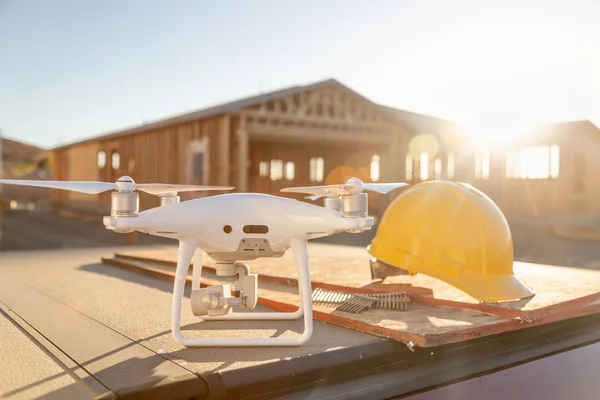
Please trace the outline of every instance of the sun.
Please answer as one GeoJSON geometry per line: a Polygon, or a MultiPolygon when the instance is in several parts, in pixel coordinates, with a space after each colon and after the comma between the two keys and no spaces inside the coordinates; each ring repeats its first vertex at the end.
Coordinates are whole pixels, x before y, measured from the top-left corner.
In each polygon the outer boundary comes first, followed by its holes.
{"type": "Polygon", "coordinates": [[[473,118],[465,123],[466,131],[469,136],[477,147],[490,149],[503,149],[510,147],[518,142],[520,138],[533,132],[536,123],[519,112],[509,112],[505,109],[498,109],[492,108],[482,112],[476,113],[473,118]]]}

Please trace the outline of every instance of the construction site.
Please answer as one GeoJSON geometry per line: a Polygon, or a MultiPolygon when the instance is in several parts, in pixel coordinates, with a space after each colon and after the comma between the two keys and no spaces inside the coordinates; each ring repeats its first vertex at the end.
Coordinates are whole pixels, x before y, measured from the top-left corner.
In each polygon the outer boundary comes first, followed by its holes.
{"type": "MultiPolygon", "coordinates": [[[[600,187],[587,178],[597,167],[596,148],[600,147],[600,129],[589,121],[576,121],[536,126],[525,132],[506,132],[511,139],[503,146],[477,141],[468,127],[452,121],[376,104],[334,79],[284,89],[207,108],[50,149],[38,149],[5,139],[4,152],[5,178],[114,181],[125,174],[141,182],[173,182],[182,184],[233,185],[236,191],[291,196],[280,191],[283,187],[340,183],[355,176],[366,182],[402,181],[411,184],[432,180],[467,182],[482,191],[496,203],[508,220],[514,237],[516,260],[594,268],[600,265],[600,251],[595,244],[600,238],[600,187]]],[[[4,186],[2,190],[5,229],[0,245],[2,250],[40,249],[152,243],[165,243],[161,239],[138,235],[126,238],[92,227],[101,226],[101,217],[109,212],[110,194],[89,195],[41,188],[4,186]],[[60,233],[48,234],[56,226],[61,226],[60,233]]],[[[370,196],[369,211],[379,218],[397,193],[370,196]]],[[[367,246],[374,231],[359,235],[345,235],[329,239],[333,242],[367,246]]],[[[158,206],[157,198],[141,193],[141,208],[158,206]]],[[[200,192],[181,193],[182,200],[209,195],[200,192]]]]}
{"type": "MultiPolygon", "coordinates": [[[[600,268],[599,186],[586,177],[596,169],[600,129],[587,120],[539,126],[520,135],[507,146],[493,147],[473,141],[471,133],[458,123],[376,104],[336,80],[325,80],[227,103],[45,150],[2,139],[3,178],[42,182],[40,187],[4,184],[0,196],[0,304],[3,342],[19,343],[3,353],[7,360],[0,365],[0,388],[3,398],[338,398],[397,398],[424,399],[459,398],[461,393],[492,398],[596,399],[592,364],[597,356],[600,268]],[[301,321],[199,321],[194,294],[211,287],[237,287],[234,279],[225,277],[218,257],[194,261],[191,275],[183,239],[171,240],[168,232],[142,233],[143,229],[119,231],[108,222],[120,219],[114,195],[130,176],[137,184],[146,182],[233,187],[236,194],[255,193],[329,208],[327,201],[282,188],[342,184],[358,178],[365,189],[389,182],[402,182],[402,188],[369,195],[366,206],[374,224],[371,229],[320,235],[307,244],[311,301],[309,320],[315,323],[309,340],[298,346],[236,348],[184,345],[170,325],[173,282],[182,282],[183,313],[180,322],[185,336],[205,340],[299,340],[304,336],[301,321]],[[51,189],[54,181],[116,183],[114,193],[51,189]],[[556,366],[575,365],[579,373],[533,385],[525,376],[555,374],[556,366]],[[444,197],[456,189],[459,197],[444,197]]],[[[297,248],[271,257],[249,258],[246,268],[258,275],[254,313],[307,313],[297,248]]],[[[176,206],[139,187],[139,211],[176,206]]],[[[182,191],[174,202],[184,204],[216,196],[211,191],[182,191]]],[[[245,225],[242,242],[270,231],[266,225],[245,225]]],[[[185,217],[194,226],[201,226],[200,208],[185,217]]],[[[256,208],[245,216],[259,221],[263,214],[256,208]]],[[[279,214],[269,209],[272,230],[279,214]]],[[[223,226],[226,235],[236,228],[223,226]]]]}

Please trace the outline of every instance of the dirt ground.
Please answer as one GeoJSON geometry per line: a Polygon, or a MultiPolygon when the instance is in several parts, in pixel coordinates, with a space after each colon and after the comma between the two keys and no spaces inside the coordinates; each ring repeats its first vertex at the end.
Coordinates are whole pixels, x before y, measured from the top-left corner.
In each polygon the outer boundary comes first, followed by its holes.
{"type": "MultiPolygon", "coordinates": [[[[0,251],[15,250],[100,247],[126,245],[126,236],[106,230],[102,223],[101,217],[81,219],[63,217],[46,208],[31,210],[5,210],[0,239],[0,251]]],[[[529,262],[600,269],[600,243],[555,237],[550,231],[549,226],[551,220],[530,218],[526,220],[522,219],[509,220],[513,236],[516,260],[529,262]]],[[[372,230],[361,234],[341,234],[319,240],[328,243],[362,246],[367,246],[376,231],[372,230]]],[[[171,240],[138,234],[138,245],[164,244],[174,244],[171,240]]]]}
{"type": "MultiPolygon", "coordinates": [[[[0,251],[69,248],[82,248],[126,245],[127,236],[107,230],[103,225],[101,217],[82,220],[64,217],[45,208],[30,210],[5,210],[2,220],[2,229],[0,235],[0,251]]],[[[140,234],[138,237],[140,245],[163,244],[168,244],[172,242],[165,239],[140,234]]]]}

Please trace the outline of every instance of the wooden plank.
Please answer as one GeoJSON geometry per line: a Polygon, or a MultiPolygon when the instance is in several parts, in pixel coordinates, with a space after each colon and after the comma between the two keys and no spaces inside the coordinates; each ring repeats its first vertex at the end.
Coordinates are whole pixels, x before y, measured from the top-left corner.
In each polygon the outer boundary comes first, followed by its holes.
{"type": "Polygon", "coordinates": [[[208,156],[208,184],[217,184],[220,178],[219,142],[218,144],[219,136],[219,118],[212,118],[208,120],[208,129],[207,133],[208,141],[207,158],[208,156]]]}
{"type": "Polygon", "coordinates": [[[237,154],[238,156],[236,164],[237,176],[237,184],[236,191],[241,192],[246,192],[248,189],[248,176],[247,165],[249,161],[249,133],[246,127],[247,125],[245,119],[242,119],[240,126],[236,133],[237,135],[237,154]]]}
{"type": "MultiPolygon", "coordinates": [[[[315,308],[315,319],[367,333],[413,343],[418,346],[427,347],[463,341],[475,337],[486,336],[600,312],[600,295],[597,291],[584,295],[599,282],[600,274],[596,274],[589,287],[569,297],[562,296],[560,301],[550,298],[561,290],[542,292],[537,306],[527,309],[527,304],[518,306],[510,303],[496,304],[480,304],[476,302],[460,301],[450,296],[438,287],[429,287],[425,285],[395,284],[373,284],[364,279],[363,272],[357,270],[361,263],[352,263],[352,251],[344,257],[340,246],[325,246],[326,250],[335,252],[337,257],[323,257],[325,252],[315,257],[314,251],[308,252],[313,278],[312,286],[333,290],[364,293],[395,291],[409,291],[412,302],[408,311],[371,310],[358,314],[339,313],[332,308],[317,304],[315,308]]],[[[281,260],[265,259],[250,262],[252,272],[259,273],[259,303],[283,311],[293,311],[299,306],[293,260],[286,254],[281,260]]],[[[149,272],[173,278],[175,253],[167,254],[169,250],[160,252],[146,252],[145,257],[139,253],[117,253],[115,258],[104,261],[145,271],[149,264],[154,266],[149,272]]],[[[216,276],[209,259],[203,275],[205,284],[211,285],[230,282],[216,276]]],[[[555,285],[565,279],[558,272],[554,278],[543,281],[547,285],[555,285]]],[[[552,270],[532,271],[534,276],[552,275],[552,270]]],[[[313,244],[310,249],[319,248],[313,244]]]]}
{"type": "MultiPolygon", "coordinates": [[[[582,305],[570,306],[568,312],[549,313],[528,319],[509,315],[501,316],[471,308],[449,307],[443,304],[422,304],[415,295],[417,303],[410,305],[408,311],[382,310],[371,310],[358,314],[351,314],[336,311],[332,308],[318,303],[314,306],[314,319],[358,331],[399,341],[408,342],[421,347],[431,347],[460,342],[479,337],[483,337],[583,316],[600,313],[600,300],[592,301],[582,305]]],[[[297,310],[299,303],[296,280],[261,275],[259,281],[259,293],[258,304],[278,310],[288,312],[297,310]]],[[[118,256],[113,258],[103,258],[103,262],[113,265],[135,270],[139,272],[172,280],[174,276],[174,270],[167,265],[118,256]]],[[[230,279],[217,277],[212,269],[203,272],[202,286],[235,283],[230,279]]],[[[351,291],[350,288],[313,282],[313,287],[322,287],[327,289],[351,291]]],[[[188,285],[192,278],[188,277],[188,285]]]]}
{"type": "Polygon", "coordinates": [[[361,115],[357,114],[353,114],[353,118],[351,122],[345,115],[343,118],[313,114],[309,108],[307,113],[300,118],[297,114],[291,114],[287,112],[268,111],[265,116],[257,109],[243,110],[238,112],[239,115],[256,121],[263,121],[263,125],[274,125],[281,126],[306,124],[326,127],[331,129],[348,128],[356,127],[362,129],[371,129],[384,132],[397,128],[397,124],[393,123],[385,122],[381,119],[367,119],[366,113],[361,120],[361,115]]]}
{"type": "Polygon", "coordinates": [[[175,159],[171,161],[175,163],[174,172],[174,181],[182,184],[185,183],[184,176],[184,164],[183,159],[185,156],[184,148],[186,124],[179,124],[176,133],[176,138],[175,159]]]}
{"type": "MultiPolygon", "coordinates": [[[[451,343],[462,340],[457,334],[448,341],[445,336],[438,337],[434,335],[455,331],[463,327],[483,327],[509,321],[505,318],[489,315],[475,311],[465,311],[448,308],[419,305],[413,307],[408,311],[380,310],[371,310],[359,315],[351,315],[333,310],[329,307],[321,305],[314,305],[314,317],[318,320],[359,331],[400,341],[411,342],[415,345],[423,347],[428,347],[433,344],[451,343]],[[440,324],[431,324],[432,319],[440,324]],[[434,343],[428,338],[433,337],[434,343]],[[454,323],[444,323],[450,320],[454,323]]],[[[275,281],[259,280],[259,293],[258,304],[266,306],[280,311],[289,312],[297,311],[299,304],[297,283],[294,279],[275,281]]],[[[172,280],[175,276],[173,268],[166,268],[155,265],[120,257],[102,258],[103,262],[112,265],[135,270],[139,272],[172,280]]],[[[203,275],[202,286],[215,285],[234,282],[233,280],[216,276],[215,272],[207,271],[203,275]]],[[[188,276],[187,284],[191,284],[191,276],[188,276]]],[[[487,329],[491,332],[495,332],[492,327],[487,329]]]]}
{"type": "MultiPolygon", "coordinates": [[[[573,306],[581,306],[600,298],[600,271],[515,262],[514,268],[516,276],[535,291],[536,296],[525,301],[494,303],[481,303],[461,291],[446,283],[424,275],[389,277],[383,283],[371,280],[369,266],[370,255],[362,248],[311,243],[309,247],[309,262],[313,283],[331,288],[351,288],[356,290],[381,292],[400,291],[407,291],[414,300],[424,304],[476,310],[497,315],[530,319],[539,317],[557,311],[566,311],[573,306]]],[[[296,275],[294,261],[291,252],[287,252],[281,259],[267,258],[247,262],[253,271],[265,277],[279,277],[274,279],[294,280],[296,275]]],[[[134,252],[118,252],[118,256],[138,257],[148,260],[161,260],[173,266],[177,257],[176,248],[171,249],[149,250],[134,252]]],[[[206,256],[205,261],[206,266],[214,266],[214,261],[206,256]]]]}
{"type": "Polygon", "coordinates": [[[229,178],[231,134],[231,119],[229,115],[225,115],[219,119],[219,133],[217,137],[218,149],[217,157],[218,159],[218,168],[219,168],[217,184],[220,185],[229,185],[230,183],[229,178]]]}
{"type": "Polygon", "coordinates": [[[273,140],[277,142],[286,142],[321,143],[325,142],[346,144],[353,143],[376,144],[383,144],[388,142],[388,137],[382,132],[372,132],[368,134],[363,133],[355,129],[341,130],[336,130],[324,128],[318,128],[306,126],[271,126],[252,123],[248,123],[248,131],[252,139],[256,139],[273,140]]]}

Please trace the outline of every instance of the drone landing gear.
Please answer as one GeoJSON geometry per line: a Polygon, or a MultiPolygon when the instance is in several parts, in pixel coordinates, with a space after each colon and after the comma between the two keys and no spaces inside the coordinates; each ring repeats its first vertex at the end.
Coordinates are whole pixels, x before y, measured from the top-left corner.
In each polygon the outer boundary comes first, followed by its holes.
{"type": "MultiPolygon", "coordinates": [[[[190,347],[253,347],[276,346],[298,346],[308,341],[312,334],[313,325],[310,275],[308,267],[308,255],[306,242],[301,239],[291,239],[290,246],[296,262],[299,278],[300,308],[295,312],[253,313],[234,313],[226,315],[211,316],[203,315],[202,318],[208,320],[290,320],[304,316],[304,331],[300,336],[291,338],[186,338],[181,334],[180,327],[183,293],[190,263],[197,247],[196,242],[192,240],[180,241],[176,274],[173,293],[172,328],[173,337],[181,344],[190,347]]],[[[199,288],[203,252],[198,249],[198,253],[195,258],[192,281],[192,290],[199,288]]],[[[246,282],[246,290],[252,291],[252,278],[243,264],[235,264],[235,272],[239,273],[242,284],[242,292],[246,282]]],[[[200,293],[208,301],[202,301],[203,306],[198,306],[209,310],[215,306],[211,301],[211,296],[206,297],[207,294],[214,293],[229,295],[229,288],[216,286],[217,289],[207,290],[200,293]]],[[[226,300],[228,304],[222,303],[226,307],[231,307],[230,300],[226,300]]],[[[237,303],[242,301],[240,296],[240,300],[231,301],[231,303],[237,303]]],[[[253,297],[256,299],[256,290],[253,297]]]]}

